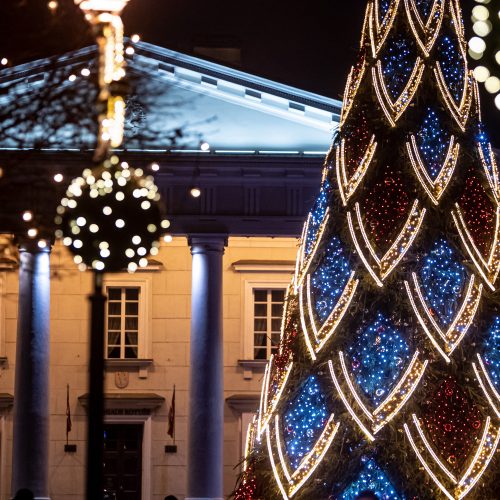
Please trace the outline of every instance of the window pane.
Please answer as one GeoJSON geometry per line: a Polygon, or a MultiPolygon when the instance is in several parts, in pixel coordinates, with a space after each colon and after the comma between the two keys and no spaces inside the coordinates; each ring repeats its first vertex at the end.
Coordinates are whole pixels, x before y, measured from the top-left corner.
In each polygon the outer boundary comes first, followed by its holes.
{"type": "Polygon", "coordinates": [[[271,327],[273,332],[280,332],[281,328],[281,319],[272,319],[271,323],[271,327]]]}
{"type": "Polygon", "coordinates": [[[280,290],[272,290],[271,294],[273,303],[274,302],[283,302],[284,300],[285,294],[285,290],[283,289],[280,290]]]}
{"type": "Polygon", "coordinates": [[[128,330],[138,330],[138,318],[136,317],[126,317],[125,322],[125,329],[128,330]]]}
{"type": "Polygon", "coordinates": [[[267,345],[267,335],[265,334],[255,334],[254,337],[254,345],[257,347],[263,347],[267,345]]]}
{"type": "Polygon", "coordinates": [[[107,288],[108,300],[120,300],[121,298],[121,288],[113,287],[109,287],[107,288]]]}
{"type": "Polygon", "coordinates": [[[137,348],[138,347],[126,347],[125,350],[125,358],[136,358],[138,357],[137,348]]]}
{"type": "Polygon", "coordinates": [[[111,315],[120,315],[121,313],[121,303],[119,302],[108,302],[108,314],[111,315]]]}
{"type": "Polygon", "coordinates": [[[267,290],[254,290],[254,298],[255,302],[266,302],[267,300],[267,290]]]}
{"type": "Polygon", "coordinates": [[[108,347],[108,358],[120,358],[120,348],[118,347],[108,347]]]}
{"type": "Polygon", "coordinates": [[[263,332],[267,331],[267,320],[265,319],[254,319],[254,331],[259,332],[263,332]]]}
{"type": "Polygon", "coordinates": [[[280,335],[278,334],[272,334],[271,337],[271,345],[275,346],[279,345],[280,339],[280,335]]]}
{"type": "Polygon", "coordinates": [[[283,311],[283,304],[272,304],[272,316],[275,317],[279,317],[281,318],[283,311]]]}
{"type": "Polygon", "coordinates": [[[137,346],[138,342],[138,334],[135,332],[126,332],[125,339],[125,344],[128,345],[137,346]]]}
{"type": "Polygon", "coordinates": [[[278,346],[272,346],[271,349],[271,353],[273,354],[277,354],[278,350],[278,346]]]}
{"type": "Polygon", "coordinates": [[[121,318],[119,317],[108,317],[108,330],[120,330],[121,326],[121,318]]]}
{"type": "Polygon", "coordinates": [[[127,302],[125,306],[125,314],[128,315],[138,315],[138,302],[127,302]]]}
{"type": "Polygon", "coordinates": [[[256,348],[254,351],[254,359],[263,359],[263,360],[267,359],[267,349],[265,348],[256,348]]]}
{"type": "Polygon", "coordinates": [[[266,317],[267,315],[267,304],[255,304],[254,307],[254,315],[257,317],[266,317]]]}
{"type": "Polygon", "coordinates": [[[108,345],[119,345],[120,343],[120,333],[118,332],[108,332],[108,345]]]}
{"type": "Polygon", "coordinates": [[[125,297],[126,295],[126,300],[138,300],[139,298],[139,288],[127,288],[126,290],[125,297]]]}

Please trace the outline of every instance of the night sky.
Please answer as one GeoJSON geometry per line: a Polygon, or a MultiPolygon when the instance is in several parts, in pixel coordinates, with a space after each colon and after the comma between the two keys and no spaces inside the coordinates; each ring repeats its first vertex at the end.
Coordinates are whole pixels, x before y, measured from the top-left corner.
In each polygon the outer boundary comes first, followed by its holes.
{"type": "MultiPolygon", "coordinates": [[[[190,54],[194,46],[220,41],[240,46],[242,50],[241,69],[248,72],[330,97],[341,99],[347,74],[356,55],[366,0],[317,0],[295,1],[274,0],[243,2],[232,0],[131,0],[123,13],[127,34],[139,33],[144,41],[190,54]]],[[[0,54],[16,62],[28,60],[44,55],[58,53],[88,44],[91,40],[82,17],[72,0],[59,0],[61,8],[58,16],[49,16],[45,0],[2,0],[0,4],[0,31],[3,35],[0,42],[0,54]]],[[[496,145],[500,146],[499,114],[490,95],[483,95],[483,106],[490,135],[494,136],[496,145]]],[[[470,29],[470,11],[474,4],[474,0],[462,0],[466,25],[470,29]]]]}

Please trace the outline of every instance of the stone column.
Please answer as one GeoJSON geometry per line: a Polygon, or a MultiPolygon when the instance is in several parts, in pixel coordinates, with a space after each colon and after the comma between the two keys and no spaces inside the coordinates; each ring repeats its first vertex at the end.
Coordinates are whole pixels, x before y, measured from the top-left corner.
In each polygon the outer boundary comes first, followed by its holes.
{"type": "Polygon", "coordinates": [[[39,249],[35,242],[20,245],[19,289],[15,379],[13,437],[12,490],[12,496],[21,488],[28,488],[33,492],[36,499],[48,499],[49,411],[49,356],[50,346],[49,342],[50,322],[50,248],[39,249]]]}
{"type": "Polygon", "coordinates": [[[224,404],[223,389],[223,342],[222,319],[222,283],[223,275],[222,260],[227,237],[219,235],[202,235],[189,237],[192,256],[192,291],[190,349],[190,376],[188,442],[188,471],[187,500],[218,500],[223,498],[223,429],[224,423],[223,408],[224,404]]]}

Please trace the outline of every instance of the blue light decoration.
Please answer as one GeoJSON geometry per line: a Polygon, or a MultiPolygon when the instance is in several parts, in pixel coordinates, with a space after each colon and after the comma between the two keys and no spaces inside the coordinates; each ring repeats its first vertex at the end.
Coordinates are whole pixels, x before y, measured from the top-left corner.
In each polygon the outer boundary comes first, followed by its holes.
{"type": "Polygon", "coordinates": [[[380,500],[404,500],[403,496],[399,495],[383,470],[376,464],[374,460],[368,460],[365,464],[357,479],[342,493],[339,500],[355,500],[361,491],[370,490],[377,495],[380,500]]]}
{"type": "Polygon", "coordinates": [[[305,242],[305,255],[308,256],[312,250],[318,234],[319,229],[324,218],[327,209],[331,191],[331,185],[327,176],[321,188],[319,195],[314,204],[312,210],[305,242]]]}
{"type": "Polygon", "coordinates": [[[402,371],[410,354],[410,350],[403,336],[383,314],[378,313],[375,321],[365,329],[355,344],[348,349],[352,372],[357,383],[375,405],[379,405],[388,394],[402,371]]]}
{"type": "Polygon", "coordinates": [[[288,403],[288,407],[283,418],[283,433],[289,461],[293,468],[297,468],[304,457],[311,451],[325,427],[329,413],[327,408],[325,395],[321,391],[320,385],[316,376],[313,375],[308,377],[302,386],[297,396],[288,403]]]}
{"type": "Polygon", "coordinates": [[[416,6],[420,14],[424,19],[428,18],[431,12],[432,7],[434,3],[434,0],[416,0],[416,6]]]}
{"type": "Polygon", "coordinates": [[[465,62],[459,49],[456,37],[453,38],[448,35],[442,35],[438,41],[437,50],[438,58],[443,75],[450,92],[457,104],[460,103],[463,93],[465,77],[465,62]]]}
{"type": "Polygon", "coordinates": [[[351,267],[349,262],[348,255],[343,249],[339,237],[333,236],[327,246],[323,257],[318,266],[311,276],[311,287],[314,300],[314,308],[317,315],[322,322],[326,320],[333,310],[345,287],[351,273],[351,267]]]}
{"type": "Polygon", "coordinates": [[[494,173],[492,165],[492,159],[490,155],[489,147],[490,143],[489,137],[482,122],[481,121],[478,125],[476,136],[476,140],[480,147],[484,157],[489,174],[493,177],[494,173]]]}
{"type": "Polygon", "coordinates": [[[500,389],[500,316],[496,316],[488,332],[488,334],[484,344],[483,358],[486,370],[487,370],[490,377],[497,389],[500,389]]]}
{"type": "Polygon", "coordinates": [[[419,274],[421,285],[431,313],[445,326],[451,322],[458,308],[458,303],[457,299],[461,293],[465,284],[466,276],[466,272],[456,253],[444,239],[439,239],[423,260],[423,264],[419,274]]]}
{"type": "Polygon", "coordinates": [[[380,0],[379,3],[379,12],[380,22],[382,23],[389,9],[391,2],[391,0],[380,0]]]}
{"type": "Polygon", "coordinates": [[[408,81],[416,62],[415,44],[411,39],[399,33],[395,33],[386,41],[386,47],[382,56],[382,64],[385,84],[392,98],[396,100],[403,91],[408,81]]]}
{"type": "Polygon", "coordinates": [[[430,177],[435,180],[440,171],[447,154],[450,137],[446,130],[441,123],[438,115],[430,106],[426,111],[425,116],[416,137],[420,152],[430,177]]]}

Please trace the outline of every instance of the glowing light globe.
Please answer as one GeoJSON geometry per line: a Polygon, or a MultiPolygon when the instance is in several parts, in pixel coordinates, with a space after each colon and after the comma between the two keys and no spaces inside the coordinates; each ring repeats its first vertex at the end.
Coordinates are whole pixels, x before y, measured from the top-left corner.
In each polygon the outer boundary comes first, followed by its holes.
{"type": "Polygon", "coordinates": [[[159,239],[163,221],[161,215],[160,196],[152,176],[144,176],[142,169],[130,168],[126,162],[119,163],[118,157],[114,156],[97,168],[84,170],[82,176],[73,180],[60,204],[55,221],[59,228],[56,233],[74,255],[74,260],[82,272],[88,268],[98,271],[125,271],[134,272],[140,267],[148,266],[146,255],[158,253],[159,239]]]}

